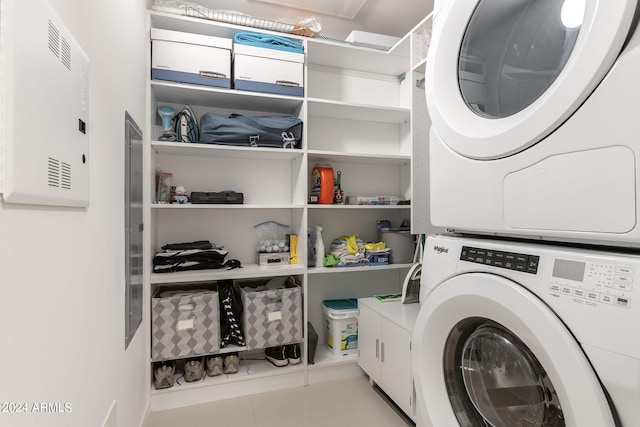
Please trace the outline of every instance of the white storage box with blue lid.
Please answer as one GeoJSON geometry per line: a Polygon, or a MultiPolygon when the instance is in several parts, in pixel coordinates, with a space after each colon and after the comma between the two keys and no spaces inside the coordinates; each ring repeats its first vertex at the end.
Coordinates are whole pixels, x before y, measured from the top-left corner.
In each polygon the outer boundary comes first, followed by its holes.
{"type": "Polygon", "coordinates": [[[242,33],[249,35],[243,40],[240,33],[235,36],[233,50],[233,69],[234,89],[241,90],[279,94],[284,95],[304,96],[304,55],[301,42],[298,47],[294,47],[299,41],[280,37],[256,33],[242,33]],[[289,43],[289,46],[282,46],[277,43],[278,39],[289,43]],[[269,46],[269,42],[273,43],[270,48],[264,46],[269,46]],[[261,42],[261,38],[266,41],[261,42]]]}
{"type": "Polygon", "coordinates": [[[336,356],[343,356],[355,354],[358,350],[358,316],[359,312],[357,299],[339,299],[335,300],[323,300],[323,309],[325,329],[325,345],[332,354],[336,356]]]}
{"type": "Polygon", "coordinates": [[[231,58],[232,40],[224,38],[153,28],[151,32],[152,48],[152,79],[219,87],[230,88],[231,84],[231,58]]]}

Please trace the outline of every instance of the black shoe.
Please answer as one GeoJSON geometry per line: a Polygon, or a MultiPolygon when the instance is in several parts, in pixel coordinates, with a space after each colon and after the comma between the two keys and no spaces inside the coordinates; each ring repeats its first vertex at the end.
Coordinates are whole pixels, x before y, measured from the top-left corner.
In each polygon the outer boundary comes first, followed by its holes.
{"type": "Polygon", "coordinates": [[[302,361],[301,360],[300,352],[298,344],[292,344],[285,346],[285,353],[287,357],[288,361],[288,363],[292,365],[298,364],[302,361]]]}
{"type": "Polygon", "coordinates": [[[284,346],[280,346],[276,347],[272,347],[265,349],[265,356],[267,360],[277,367],[281,367],[286,366],[289,362],[288,358],[286,354],[284,346]]]}

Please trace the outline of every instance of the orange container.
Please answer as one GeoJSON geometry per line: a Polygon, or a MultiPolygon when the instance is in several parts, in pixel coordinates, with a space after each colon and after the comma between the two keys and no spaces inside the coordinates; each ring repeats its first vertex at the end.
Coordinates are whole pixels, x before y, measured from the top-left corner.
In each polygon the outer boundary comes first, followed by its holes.
{"type": "Polygon", "coordinates": [[[317,196],[318,204],[333,204],[334,177],[333,168],[329,167],[322,167],[318,166],[313,168],[312,175],[311,196],[317,196]]]}

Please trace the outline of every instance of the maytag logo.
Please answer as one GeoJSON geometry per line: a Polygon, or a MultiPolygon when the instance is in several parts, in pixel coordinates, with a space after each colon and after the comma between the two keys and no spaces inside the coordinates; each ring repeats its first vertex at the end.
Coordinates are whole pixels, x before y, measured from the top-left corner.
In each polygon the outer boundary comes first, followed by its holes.
{"type": "Polygon", "coordinates": [[[440,254],[444,253],[448,253],[449,249],[449,248],[444,247],[440,246],[434,246],[434,251],[440,254]]]}

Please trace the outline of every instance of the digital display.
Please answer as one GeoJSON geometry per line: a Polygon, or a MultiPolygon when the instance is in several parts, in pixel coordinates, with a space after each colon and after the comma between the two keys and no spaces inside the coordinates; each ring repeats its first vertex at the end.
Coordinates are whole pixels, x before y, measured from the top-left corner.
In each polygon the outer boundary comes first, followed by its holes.
{"type": "Polygon", "coordinates": [[[555,259],[552,275],[554,277],[569,280],[580,282],[583,281],[586,264],[582,262],[573,261],[560,259],[555,259]]]}

